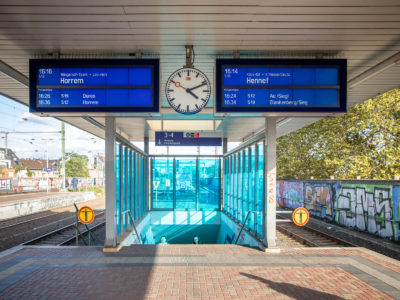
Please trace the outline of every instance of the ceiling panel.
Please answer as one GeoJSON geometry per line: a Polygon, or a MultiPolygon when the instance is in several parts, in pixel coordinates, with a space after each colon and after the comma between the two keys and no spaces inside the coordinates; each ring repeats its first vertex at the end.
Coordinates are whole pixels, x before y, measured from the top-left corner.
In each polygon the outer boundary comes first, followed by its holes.
{"type": "MultiPolygon", "coordinates": [[[[49,53],[60,53],[62,58],[130,58],[129,54],[140,50],[145,58],[160,58],[161,90],[161,104],[168,106],[163,92],[165,82],[170,74],[184,64],[185,44],[193,44],[196,52],[195,66],[207,74],[212,82],[214,81],[214,66],[216,58],[232,58],[233,50],[240,50],[241,58],[346,58],[348,62],[348,80],[354,78],[400,51],[400,2],[396,0],[288,0],[256,0],[243,2],[238,0],[207,0],[199,1],[173,0],[167,2],[159,0],[99,0],[95,1],[83,0],[56,1],[52,0],[2,0],[0,4],[0,59],[11,67],[28,76],[28,63],[30,58],[52,58],[49,53]]],[[[349,107],[400,85],[400,66],[394,66],[348,90],[349,107]]],[[[264,119],[255,117],[239,119],[226,115],[218,129],[231,141],[240,141],[264,127],[264,119]]],[[[145,135],[154,136],[144,118],[126,118],[117,119],[118,130],[127,138],[141,140],[145,135]]],[[[0,93],[28,105],[28,90],[26,86],[0,73],[0,93]]],[[[287,118],[278,128],[278,135],[284,134],[313,122],[319,118],[287,118]]],[[[75,117],[61,117],[66,121],[99,136],[103,135],[102,129],[81,118],[75,117]]],[[[212,111],[194,117],[213,119],[212,111]]],[[[165,118],[184,118],[170,112],[165,118]]],[[[97,117],[96,121],[104,125],[104,118],[97,117]]],[[[212,110],[213,98],[207,106],[212,110]]],[[[160,118],[159,113],[148,118],[160,118]]]]}

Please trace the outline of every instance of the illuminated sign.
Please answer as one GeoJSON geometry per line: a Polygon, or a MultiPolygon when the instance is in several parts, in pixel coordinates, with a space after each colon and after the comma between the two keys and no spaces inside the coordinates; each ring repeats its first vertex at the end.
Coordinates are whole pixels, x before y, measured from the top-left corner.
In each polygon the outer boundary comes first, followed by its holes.
{"type": "Polygon", "coordinates": [[[53,59],[49,60],[30,60],[30,112],[159,112],[159,60],[119,59],[96,59],[90,60],[74,59],[53,59]]]}
{"type": "Polygon", "coordinates": [[[340,59],[313,60],[307,59],[250,59],[217,59],[216,64],[216,112],[346,112],[346,94],[347,90],[346,83],[346,60],[340,59]]]}

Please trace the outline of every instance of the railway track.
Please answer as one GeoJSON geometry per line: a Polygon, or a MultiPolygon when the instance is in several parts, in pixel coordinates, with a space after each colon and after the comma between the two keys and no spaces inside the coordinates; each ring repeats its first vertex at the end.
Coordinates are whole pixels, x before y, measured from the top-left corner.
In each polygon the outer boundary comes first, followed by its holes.
{"type": "Polygon", "coordinates": [[[334,236],[330,235],[308,226],[298,226],[290,221],[291,215],[291,211],[277,211],[277,223],[276,227],[278,231],[310,247],[356,247],[352,244],[334,236]]]}
{"type": "MultiPolygon", "coordinates": [[[[75,241],[76,233],[75,222],[67,225],[61,228],[45,234],[24,243],[22,245],[29,245],[52,246],[57,246],[66,245],[71,243],[75,241]]],[[[96,217],[94,222],[88,226],[91,231],[95,231],[101,228],[105,225],[105,212],[101,211],[100,213],[96,213],[96,217]]],[[[85,236],[87,235],[88,231],[83,224],[79,224],[78,228],[81,234],[85,236]]]]}
{"type": "MultiPolygon", "coordinates": [[[[49,232],[54,232],[75,222],[75,210],[74,206],[67,206],[54,209],[53,211],[46,211],[10,219],[0,221],[0,251],[6,250],[15,246],[23,244],[27,241],[30,241],[39,236],[43,236],[49,232]]],[[[96,199],[85,203],[90,205],[94,208],[104,208],[104,200],[100,199],[96,199]]],[[[97,216],[104,211],[101,209],[97,209],[95,212],[97,216]]]]}

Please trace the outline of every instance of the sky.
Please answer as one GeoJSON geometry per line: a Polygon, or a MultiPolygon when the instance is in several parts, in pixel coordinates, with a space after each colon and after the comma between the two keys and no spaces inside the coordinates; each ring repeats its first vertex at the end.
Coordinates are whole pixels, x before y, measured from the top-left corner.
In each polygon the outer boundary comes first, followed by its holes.
{"type": "MultiPolygon", "coordinates": [[[[28,107],[8,98],[0,95],[0,148],[5,147],[5,135],[3,132],[10,132],[8,135],[8,148],[12,149],[19,158],[47,158],[47,148],[48,150],[49,159],[57,159],[61,157],[61,133],[43,133],[47,131],[61,131],[61,122],[54,118],[48,117],[40,117],[30,113],[28,107]],[[36,133],[24,133],[26,132],[38,132],[36,133]],[[24,132],[22,133],[12,133],[14,132],[24,132]]],[[[68,124],[65,124],[65,151],[89,155],[92,153],[97,153],[104,154],[104,140],[68,124]]]]}

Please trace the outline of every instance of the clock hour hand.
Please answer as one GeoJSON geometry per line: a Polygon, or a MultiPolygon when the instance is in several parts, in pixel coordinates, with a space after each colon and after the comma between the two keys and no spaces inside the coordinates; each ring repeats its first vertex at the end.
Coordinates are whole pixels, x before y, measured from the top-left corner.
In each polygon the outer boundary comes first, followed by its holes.
{"type": "Polygon", "coordinates": [[[186,89],[186,92],[193,96],[194,98],[199,99],[199,97],[192,92],[191,89],[186,89]]]}

